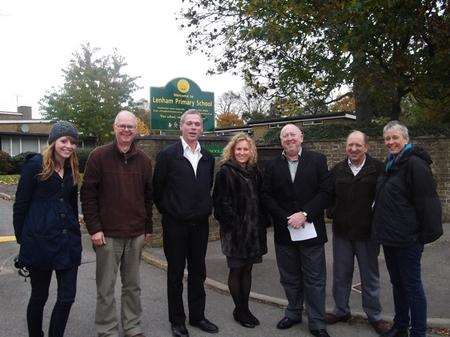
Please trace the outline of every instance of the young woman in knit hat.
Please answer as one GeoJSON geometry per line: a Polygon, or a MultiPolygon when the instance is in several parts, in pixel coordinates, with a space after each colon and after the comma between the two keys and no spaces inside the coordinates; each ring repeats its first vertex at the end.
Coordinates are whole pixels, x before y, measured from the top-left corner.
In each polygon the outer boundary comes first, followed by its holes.
{"type": "Polygon", "coordinates": [[[80,179],[77,157],[75,151],[78,140],[78,132],[70,122],[60,121],[54,124],[50,132],[48,141],[49,145],[42,155],[38,154],[29,155],[22,169],[13,209],[13,222],[16,239],[20,247],[17,265],[29,271],[31,282],[31,293],[27,310],[28,333],[30,337],[43,337],[44,333],[42,329],[43,311],[48,297],[49,286],[54,271],[57,279],[57,300],[53,309],[50,321],[48,337],[63,337],[70,310],[76,294],[77,271],[81,261],[81,236],[78,218],[78,192],[77,185],[80,179]]]}

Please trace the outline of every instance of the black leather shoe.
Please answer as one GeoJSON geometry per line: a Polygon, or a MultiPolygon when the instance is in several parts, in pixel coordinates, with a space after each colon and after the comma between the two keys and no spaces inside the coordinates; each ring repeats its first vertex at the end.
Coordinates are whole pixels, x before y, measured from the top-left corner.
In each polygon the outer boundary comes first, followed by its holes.
{"type": "Polygon", "coordinates": [[[189,334],[187,329],[184,323],[180,324],[172,324],[171,327],[172,333],[174,337],[189,337],[189,334]]]}
{"type": "Polygon", "coordinates": [[[248,310],[247,314],[248,314],[250,321],[256,326],[260,325],[260,321],[248,310]]]}
{"type": "Polygon", "coordinates": [[[330,336],[326,330],[324,329],[320,329],[318,330],[310,330],[310,333],[315,336],[318,337],[330,337],[330,336]]]}
{"type": "Polygon", "coordinates": [[[198,328],[205,332],[210,333],[217,333],[219,330],[217,326],[205,318],[203,319],[198,321],[192,322],[190,322],[190,325],[198,328]]]}
{"type": "Polygon", "coordinates": [[[236,322],[240,323],[243,327],[250,328],[255,328],[255,324],[251,321],[250,317],[247,315],[243,316],[241,312],[235,309],[233,312],[233,317],[236,322]]]}
{"type": "Polygon", "coordinates": [[[408,337],[408,330],[406,329],[398,329],[394,327],[393,327],[386,332],[380,335],[383,337],[408,337]]]}
{"type": "Polygon", "coordinates": [[[283,317],[278,323],[276,327],[279,329],[288,329],[297,324],[301,323],[301,320],[294,320],[290,318],[286,317],[283,317]]]}
{"type": "Polygon", "coordinates": [[[332,313],[326,313],[325,315],[325,319],[326,323],[330,325],[335,324],[339,322],[346,322],[350,320],[351,316],[352,315],[348,314],[343,316],[338,316],[332,313]]]}

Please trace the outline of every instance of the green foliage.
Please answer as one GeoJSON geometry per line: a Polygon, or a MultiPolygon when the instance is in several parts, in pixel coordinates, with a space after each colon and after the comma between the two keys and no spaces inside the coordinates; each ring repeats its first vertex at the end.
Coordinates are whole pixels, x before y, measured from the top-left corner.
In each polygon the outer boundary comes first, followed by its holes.
{"type": "Polygon", "coordinates": [[[133,101],[131,95],[138,87],[135,82],[138,77],[131,77],[123,73],[123,69],[126,65],[125,60],[116,51],[111,55],[100,57],[96,56],[98,49],[87,44],[82,46],[80,52],[75,52],[67,68],[63,70],[65,82],[61,88],[53,89],[42,98],[40,103],[44,118],[56,120],[67,120],[73,122],[78,128],[81,133],[87,136],[96,136],[99,144],[106,142],[112,138],[112,125],[116,114],[123,109],[132,109],[133,101]]]}
{"type": "Polygon", "coordinates": [[[20,174],[22,169],[22,167],[26,160],[26,158],[28,155],[35,154],[35,152],[32,152],[28,151],[19,154],[13,157],[12,159],[14,166],[14,168],[13,173],[20,174]]]}
{"type": "Polygon", "coordinates": [[[76,151],[77,156],[78,158],[79,166],[79,170],[82,174],[84,172],[86,163],[89,156],[92,150],[93,149],[85,149],[79,148],[76,151]]]}
{"type": "Polygon", "coordinates": [[[338,89],[349,88],[353,89],[358,119],[370,121],[374,117],[386,116],[398,119],[401,112],[400,104],[403,97],[409,93],[441,110],[440,99],[450,96],[450,68],[447,63],[450,58],[448,7],[446,0],[408,0],[402,1],[380,0],[357,1],[353,0],[311,1],[303,0],[269,1],[255,0],[185,0],[181,15],[183,28],[188,31],[188,50],[202,52],[212,60],[216,66],[211,72],[241,72],[247,84],[252,86],[257,93],[282,98],[291,97],[313,113],[322,113],[338,89]]]}
{"type": "Polygon", "coordinates": [[[6,152],[0,150],[0,174],[9,174],[13,172],[14,170],[14,163],[10,155],[6,152]]]}
{"type": "Polygon", "coordinates": [[[0,175],[0,184],[9,185],[17,185],[20,177],[20,175],[0,175]]]}
{"type": "MultiPolygon", "coordinates": [[[[310,126],[304,127],[304,140],[307,141],[324,140],[345,139],[350,132],[356,129],[364,132],[370,137],[378,138],[382,136],[385,123],[381,124],[372,123],[372,124],[359,125],[357,124],[352,125],[346,124],[331,124],[310,126]]],[[[415,125],[408,125],[408,128],[411,138],[425,136],[433,136],[437,137],[441,136],[446,137],[450,137],[450,124],[417,124],[415,125]]],[[[280,140],[279,135],[281,129],[269,129],[265,135],[262,144],[269,145],[280,145],[280,140]]]]}

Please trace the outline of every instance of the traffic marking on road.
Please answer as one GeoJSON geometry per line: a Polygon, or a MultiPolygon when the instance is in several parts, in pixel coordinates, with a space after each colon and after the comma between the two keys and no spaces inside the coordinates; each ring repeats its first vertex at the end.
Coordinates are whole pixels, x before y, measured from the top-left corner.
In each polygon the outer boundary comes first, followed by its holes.
{"type": "Polygon", "coordinates": [[[15,242],[16,240],[15,236],[0,236],[0,243],[15,242]]]}

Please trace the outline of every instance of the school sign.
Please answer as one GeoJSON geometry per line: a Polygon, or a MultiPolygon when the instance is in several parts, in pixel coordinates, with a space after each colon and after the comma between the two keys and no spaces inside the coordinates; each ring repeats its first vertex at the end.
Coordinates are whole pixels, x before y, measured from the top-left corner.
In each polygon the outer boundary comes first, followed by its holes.
{"type": "Polygon", "coordinates": [[[150,87],[150,100],[151,122],[152,129],[161,130],[179,130],[179,124],[181,115],[188,109],[195,109],[199,111],[203,118],[204,130],[209,131],[214,130],[214,93],[210,92],[203,92],[196,83],[189,79],[185,78],[176,78],[167,83],[166,87],[150,87]]]}

